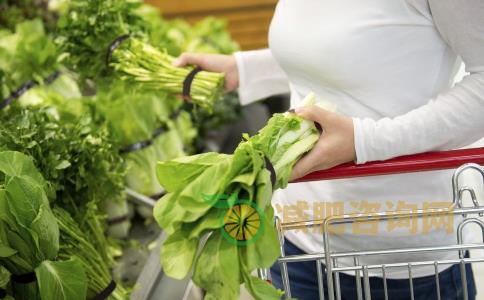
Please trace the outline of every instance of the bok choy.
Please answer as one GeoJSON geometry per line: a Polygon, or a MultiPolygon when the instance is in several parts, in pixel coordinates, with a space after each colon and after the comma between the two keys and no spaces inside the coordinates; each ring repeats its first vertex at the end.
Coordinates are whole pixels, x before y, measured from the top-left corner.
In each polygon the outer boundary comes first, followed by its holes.
{"type": "Polygon", "coordinates": [[[47,183],[36,168],[31,158],[19,152],[11,151],[0,152],[0,262],[12,275],[11,279],[13,295],[19,300],[77,299],[82,300],[86,298],[87,281],[84,269],[77,258],[70,257],[62,261],[57,260],[59,248],[59,227],[50,206],[46,193],[47,183]]]}
{"type": "MultiPolygon", "coordinates": [[[[292,168],[301,156],[313,148],[319,137],[319,133],[313,122],[307,121],[294,114],[288,112],[281,114],[275,114],[258,134],[252,137],[244,136],[245,140],[239,144],[233,155],[207,153],[158,163],[158,180],[168,193],[156,205],[154,215],[159,224],[169,236],[162,246],[161,260],[165,273],[174,278],[183,279],[194,268],[193,282],[207,291],[205,299],[239,299],[239,285],[243,283],[255,299],[280,299],[282,293],[266,282],[251,275],[256,268],[268,268],[274,263],[279,255],[279,245],[273,219],[274,215],[271,200],[273,190],[286,187],[292,168]],[[208,236],[206,243],[201,243],[203,236],[208,236]]],[[[312,93],[303,101],[304,105],[312,105],[316,99],[312,93]]]]}

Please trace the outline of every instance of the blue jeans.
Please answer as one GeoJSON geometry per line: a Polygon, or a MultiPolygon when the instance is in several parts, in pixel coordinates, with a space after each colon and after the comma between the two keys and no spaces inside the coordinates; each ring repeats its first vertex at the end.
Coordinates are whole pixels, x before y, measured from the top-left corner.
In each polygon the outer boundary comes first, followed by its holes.
{"type": "MultiPolygon", "coordinates": [[[[317,277],[316,265],[314,261],[307,262],[287,263],[291,292],[291,296],[300,300],[314,300],[319,299],[317,277]]],[[[457,300],[464,299],[459,265],[455,265],[439,273],[440,293],[442,300],[457,300]]],[[[435,276],[413,278],[414,300],[424,300],[438,299],[435,276]]],[[[388,299],[395,300],[406,300],[411,299],[409,279],[387,279],[388,299]]],[[[357,299],[357,293],[355,276],[339,273],[340,281],[341,298],[344,300],[350,300],[357,299]]],[[[377,300],[384,299],[383,279],[376,277],[370,277],[371,300],[377,300]]],[[[466,264],[466,271],[467,285],[469,300],[474,300],[476,296],[476,289],[472,269],[470,264],[466,264]]],[[[271,267],[271,274],[273,283],[278,289],[283,289],[279,264],[276,264],[271,267]]],[[[300,255],[305,253],[286,239],[284,248],[286,255],[300,255]]],[[[324,274],[324,283],[325,299],[328,299],[326,277],[324,274]]]]}

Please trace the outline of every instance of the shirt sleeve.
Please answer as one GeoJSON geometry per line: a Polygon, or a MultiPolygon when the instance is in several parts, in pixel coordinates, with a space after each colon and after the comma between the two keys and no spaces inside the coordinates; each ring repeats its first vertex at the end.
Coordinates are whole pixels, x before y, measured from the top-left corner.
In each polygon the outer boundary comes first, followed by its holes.
{"type": "Polygon", "coordinates": [[[241,105],[246,105],[258,100],[274,95],[281,94],[289,92],[289,82],[285,73],[273,57],[270,49],[265,49],[261,50],[248,51],[240,52],[236,52],[234,56],[235,56],[239,74],[239,96],[241,105]]]}
{"type": "Polygon", "coordinates": [[[466,71],[471,73],[446,93],[441,94],[427,104],[405,114],[394,118],[385,118],[378,120],[354,118],[355,146],[357,157],[357,163],[364,163],[370,161],[383,160],[398,156],[435,150],[453,149],[471,144],[484,136],[484,0],[429,0],[429,4],[435,25],[442,37],[455,53],[461,57],[466,66],[466,71]]]}

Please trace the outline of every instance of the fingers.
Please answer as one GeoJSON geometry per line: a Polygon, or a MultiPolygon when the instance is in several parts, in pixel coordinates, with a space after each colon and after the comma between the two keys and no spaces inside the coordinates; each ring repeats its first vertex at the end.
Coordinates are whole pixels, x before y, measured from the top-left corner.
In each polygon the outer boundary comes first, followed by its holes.
{"type": "Polygon", "coordinates": [[[183,53],[183,54],[173,61],[173,65],[177,67],[183,67],[187,65],[197,65],[202,67],[203,69],[204,61],[204,55],[193,53],[183,53]]]}
{"type": "Polygon", "coordinates": [[[320,154],[321,156],[321,151],[316,147],[300,159],[296,164],[293,169],[290,177],[290,181],[303,177],[313,171],[315,164],[316,166],[321,159],[320,154]]]}
{"type": "Polygon", "coordinates": [[[313,121],[320,124],[324,126],[325,121],[332,115],[332,113],[319,107],[315,105],[311,105],[313,106],[301,107],[295,109],[295,113],[305,119],[313,121]]]}

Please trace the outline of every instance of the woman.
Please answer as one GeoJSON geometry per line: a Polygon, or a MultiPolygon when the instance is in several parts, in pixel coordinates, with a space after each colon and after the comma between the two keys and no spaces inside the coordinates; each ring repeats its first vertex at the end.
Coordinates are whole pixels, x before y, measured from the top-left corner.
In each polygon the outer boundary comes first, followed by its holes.
{"type": "MultiPolygon", "coordinates": [[[[270,28],[269,41],[270,49],[237,53],[233,56],[184,54],[176,61],[176,65],[196,64],[207,70],[225,72],[227,91],[238,88],[242,105],[275,94],[291,92],[291,104],[294,108],[302,98],[312,90],[316,93],[319,101],[335,103],[337,114],[317,107],[298,109],[296,113],[321,125],[323,132],[316,147],[295,166],[292,178],[298,178],[312,171],[325,169],[350,161],[362,163],[433,150],[451,149],[467,145],[484,136],[484,0],[280,0],[270,28]],[[461,58],[469,74],[456,86],[450,87],[461,58]]],[[[301,219],[320,219],[316,209],[320,203],[343,203],[344,212],[364,212],[424,208],[451,202],[450,171],[415,173],[346,180],[292,184],[286,189],[277,193],[273,202],[284,219],[286,207],[299,207],[301,219]]],[[[417,232],[405,227],[393,228],[379,226],[376,232],[347,230],[337,235],[332,243],[336,250],[446,245],[455,243],[455,234],[442,227],[425,228],[420,224],[417,232]]],[[[300,299],[318,299],[315,265],[311,264],[289,264],[292,295],[300,299]]],[[[286,255],[320,252],[322,247],[321,232],[287,232],[286,255]]],[[[459,299],[463,293],[458,266],[440,266],[441,299],[459,299]]],[[[425,267],[413,270],[415,299],[437,299],[434,269],[425,267]]],[[[432,253],[426,254],[367,257],[360,264],[455,259],[456,253],[432,253]]],[[[389,299],[410,299],[408,269],[387,272],[389,299]]],[[[355,279],[349,274],[341,276],[342,299],[355,299],[355,279]]],[[[381,273],[372,272],[372,299],[383,299],[381,273]]],[[[467,271],[469,298],[475,299],[475,286],[470,267],[467,271]]],[[[275,285],[281,286],[279,267],[272,267],[272,275],[275,285]]]]}

